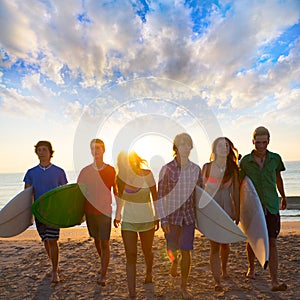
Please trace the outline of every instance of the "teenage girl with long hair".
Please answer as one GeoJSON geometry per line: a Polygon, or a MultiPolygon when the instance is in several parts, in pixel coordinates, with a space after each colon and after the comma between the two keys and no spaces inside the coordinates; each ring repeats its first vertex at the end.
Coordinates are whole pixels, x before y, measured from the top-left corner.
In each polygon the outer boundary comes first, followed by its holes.
{"type": "MultiPolygon", "coordinates": [[[[227,137],[219,137],[212,143],[212,151],[210,161],[203,166],[202,171],[205,185],[205,189],[218,203],[237,224],[239,223],[240,210],[239,187],[238,151],[227,137]]],[[[221,274],[223,279],[228,279],[227,269],[227,265],[230,249],[229,244],[221,244],[214,241],[210,241],[210,263],[211,269],[215,282],[215,291],[222,291],[221,278],[221,274]]]]}
{"type": "Polygon", "coordinates": [[[116,217],[114,221],[114,226],[118,227],[121,222],[122,237],[125,249],[126,257],[126,270],[129,295],[130,299],[135,299],[136,295],[136,274],[137,246],[138,236],[140,237],[142,250],[145,258],[146,268],[146,276],[144,282],[146,284],[152,282],[152,277],[153,255],[152,247],[154,236],[154,232],[159,229],[158,221],[155,221],[153,207],[153,201],[157,201],[157,190],[155,181],[152,173],[147,167],[147,162],[143,159],[135,152],[127,153],[122,151],[117,158],[117,176],[116,181],[118,189],[118,203],[116,213],[116,217]]]}

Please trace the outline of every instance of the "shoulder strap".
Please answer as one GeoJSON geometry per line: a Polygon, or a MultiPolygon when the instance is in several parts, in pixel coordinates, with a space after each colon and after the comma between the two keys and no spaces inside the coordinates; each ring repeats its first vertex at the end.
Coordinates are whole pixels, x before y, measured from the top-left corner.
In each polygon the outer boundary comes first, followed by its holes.
{"type": "Polygon", "coordinates": [[[211,162],[210,162],[206,164],[205,173],[205,177],[208,178],[211,170],[211,162]]]}

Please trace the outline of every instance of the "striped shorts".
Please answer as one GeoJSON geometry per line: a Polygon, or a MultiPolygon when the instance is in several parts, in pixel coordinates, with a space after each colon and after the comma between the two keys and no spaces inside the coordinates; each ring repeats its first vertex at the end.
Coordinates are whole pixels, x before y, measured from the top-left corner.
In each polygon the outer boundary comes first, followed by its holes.
{"type": "Polygon", "coordinates": [[[36,227],[40,237],[41,237],[42,241],[49,240],[57,240],[59,239],[60,229],[51,227],[45,224],[40,222],[39,220],[35,219],[36,227]]]}

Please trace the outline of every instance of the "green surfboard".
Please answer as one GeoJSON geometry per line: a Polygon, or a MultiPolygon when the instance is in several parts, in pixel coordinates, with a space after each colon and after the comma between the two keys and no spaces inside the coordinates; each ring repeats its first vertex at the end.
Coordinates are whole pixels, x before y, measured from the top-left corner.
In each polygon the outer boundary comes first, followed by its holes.
{"type": "Polygon", "coordinates": [[[57,228],[64,228],[71,227],[76,225],[80,225],[84,220],[84,210],[85,198],[78,184],[68,184],[51,190],[44,194],[40,197],[33,203],[31,208],[32,212],[39,221],[47,225],[57,228]]]}

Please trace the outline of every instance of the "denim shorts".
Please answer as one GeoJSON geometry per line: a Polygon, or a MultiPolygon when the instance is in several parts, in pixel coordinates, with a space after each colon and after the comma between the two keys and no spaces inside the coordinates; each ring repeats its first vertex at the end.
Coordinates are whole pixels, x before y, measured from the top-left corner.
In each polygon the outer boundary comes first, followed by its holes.
{"type": "Polygon", "coordinates": [[[181,250],[193,250],[194,237],[195,233],[195,224],[178,226],[180,225],[175,225],[169,224],[170,229],[170,233],[165,233],[165,237],[167,242],[167,249],[170,250],[175,251],[180,249],[181,250]]]}

